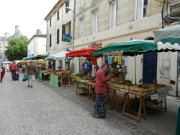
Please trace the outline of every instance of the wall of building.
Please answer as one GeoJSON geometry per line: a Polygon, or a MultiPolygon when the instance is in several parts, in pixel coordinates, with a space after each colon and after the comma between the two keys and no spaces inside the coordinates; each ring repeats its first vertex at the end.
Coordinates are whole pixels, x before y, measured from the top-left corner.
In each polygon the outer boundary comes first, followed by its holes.
{"type": "Polygon", "coordinates": [[[38,44],[37,39],[35,38],[30,41],[32,42],[29,42],[28,47],[28,57],[33,56],[35,56],[35,51],[37,48],[36,47],[38,44]]]}
{"type": "Polygon", "coordinates": [[[3,49],[3,42],[0,41],[0,53],[2,54],[4,52],[3,49]]]}
{"type": "MultiPolygon", "coordinates": [[[[158,83],[166,84],[167,85],[171,87],[172,88],[169,92],[170,95],[176,96],[176,88],[177,86],[175,86],[180,84],[180,81],[179,76],[177,81],[177,52],[163,52],[158,54],[157,72],[157,79],[158,83]],[[174,81],[175,83],[176,84],[171,84],[170,81],[174,81]]],[[[178,85],[178,91],[180,92],[180,88],[178,85]]]]}
{"type": "Polygon", "coordinates": [[[37,55],[42,54],[46,54],[46,38],[42,37],[38,37],[40,38],[37,38],[38,42],[38,46],[36,47],[38,47],[38,51],[37,52],[36,51],[37,55]]]}
{"type": "MultiPolygon", "coordinates": [[[[73,20],[73,13],[72,11],[74,6],[73,5],[73,0],[70,0],[69,4],[69,8],[71,9],[67,14],[65,10],[66,8],[65,3],[56,11],[54,13],[50,18],[51,18],[51,27],[50,24],[50,19],[47,20],[47,52],[51,53],[59,51],[58,52],[65,50],[67,48],[73,47],[72,46],[72,42],[66,42],[62,41],[62,25],[68,23],[70,21],[72,22],[73,20]],[[59,42],[57,45],[57,31],[59,28],[59,42]],[[52,36],[52,45],[50,48],[50,33],[52,36]],[[57,11],[59,11],[59,20],[57,20],[57,11]]],[[[71,26],[71,35],[73,32],[73,30],[71,26]]],[[[72,25],[72,23],[70,24],[72,25]]]]}
{"type": "MultiPolygon", "coordinates": [[[[144,39],[148,37],[154,37],[153,31],[160,28],[161,24],[161,17],[160,13],[161,9],[161,4],[155,1],[151,1],[151,0],[148,1],[147,12],[147,16],[142,18],[136,19],[135,16],[135,1],[137,0],[127,0],[125,1],[121,0],[117,0],[117,14],[116,25],[114,28],[110,28],[109,23],[110,23],[109,18],[110,2],[112,2],[112,0],[85,0],[84,8],[80,7],[80,1],[76,1],[76,12],[75,35],[75,39],[74,43],[75,49],[89,48],[87,46],[95,42],[101,42],[103,46],[105,46],[114,43],[131,40],[132,39],[144,39]],[[92,26],[92,13],[94,10],[98,10],[98,32],[94,34],[93,35],[92,26]],[[84,17],[84,36],[80,37],[79,33],[79,29],[82,27],[79,25],[79,20],[84,17]]],[[[127,68],[128,72],[126,78],[131,80],[135,81],[134,61],[134,57],[127,57],[127,68]]],[[[136,59],[136,80],[138,81],[142,78],[143,64],[142,62],[143,56],[137,56],[136,59]]],[[[104,60],[100,59],[98,64],[102,64],[103,61],[104,60]]],[[[78,72],[78,70],[76,67],[76,72],[78,72]]],[[[75,61],[78,62],[78,60],[75,61]]]]}
{"type": "Polygon", "coordinates": [[[28,47],[28,57],[33,56],[40,55],[41,54],[45,54],[46,52],[46,38],[44,37],[36,37],[36,36],[29,42],[28,47]]]}

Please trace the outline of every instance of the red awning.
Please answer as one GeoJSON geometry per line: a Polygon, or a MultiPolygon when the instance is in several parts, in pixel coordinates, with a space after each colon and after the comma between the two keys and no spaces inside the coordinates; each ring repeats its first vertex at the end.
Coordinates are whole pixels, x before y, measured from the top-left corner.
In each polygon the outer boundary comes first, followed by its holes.
{"type": "Polygon", "coordinates": [[[69,53],[66,53],[66,57],[91,57],[91,53],[95,51],[97,51],[97,49],[91,48],[91,49],[77,50],[75,50],[69,53]]]}

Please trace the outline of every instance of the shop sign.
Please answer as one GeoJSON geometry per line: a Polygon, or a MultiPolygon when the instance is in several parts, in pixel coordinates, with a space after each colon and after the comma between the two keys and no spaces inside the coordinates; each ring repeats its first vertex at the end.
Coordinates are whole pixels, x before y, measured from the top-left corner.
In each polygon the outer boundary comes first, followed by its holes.
{"type": "Polygon", "coordinates": [[[90,49],[91,48],[98,48],[96,49],[102,48],[102,43],[93,43],[87,47],[90,49]]]}

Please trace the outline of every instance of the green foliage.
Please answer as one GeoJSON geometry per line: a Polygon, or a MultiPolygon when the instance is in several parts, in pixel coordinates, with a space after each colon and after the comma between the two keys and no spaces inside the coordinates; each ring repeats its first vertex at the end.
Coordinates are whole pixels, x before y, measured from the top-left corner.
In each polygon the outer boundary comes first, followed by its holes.
{"type": "Polygon", "coordinates": [[[122,84],[132,86],[132,81],[128,80],[124,80],[122,84]]]}
{"type": "Polygon", "coordinates": [[[20,60],[24,58],[25,57],[27,57],[28,41],[27,37],[22,36],[22,37],[17,38],[13,38],[9,40],[8,44],[7,49],[5,52],[6,58],[7,56],[8,60],[12,61],[13,60],[20,60]]]}

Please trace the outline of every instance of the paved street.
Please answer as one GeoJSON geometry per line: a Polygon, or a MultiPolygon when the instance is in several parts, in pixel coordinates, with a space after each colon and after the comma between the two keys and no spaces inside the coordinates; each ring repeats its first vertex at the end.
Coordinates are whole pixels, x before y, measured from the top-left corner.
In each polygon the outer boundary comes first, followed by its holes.
{"type": "Polygon", "coordinates": [[[175,130],[176,114],[176,110],[179,103],[179,99],[169,97],[167,103],[168,101],[168,112],[156,113],[158,112],[150,113],[147,119],[141,119],[140,123],[126,117],[122,116],[122,114],[117,112],[113,110],[108,109],[106,119],[96,119],[91,117],[91,113],[93,109],[94,102],[86,97],[80,96],[75,95],[75,84],[67,88],[56,88],[49,85],[48,81],[42,81],[44,82],[36,81],[34,88],[27,88],[27,82],[22,82],[21,80],[22,76],[20,76],[20,81],[12,81],[10,78],[10,74],[6,72],[5,78],[1,84],[0,82],[0,135],[173,135],[175,130]]]}

